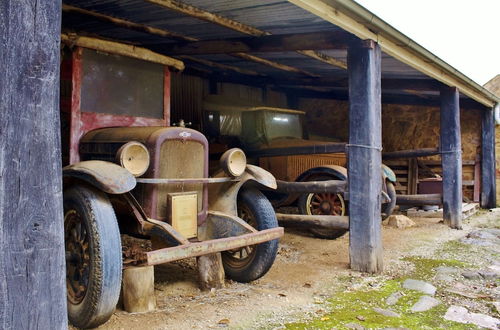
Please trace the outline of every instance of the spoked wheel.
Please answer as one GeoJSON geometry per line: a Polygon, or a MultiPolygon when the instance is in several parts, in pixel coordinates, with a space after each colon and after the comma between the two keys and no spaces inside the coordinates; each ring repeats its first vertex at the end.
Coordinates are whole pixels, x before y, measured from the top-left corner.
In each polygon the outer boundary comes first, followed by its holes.
{"type": "MultiPolygon", "coordinates": [[[[226,251],[222,253],[222,260],[225,272],[228,277],[239,282],[249,282],[257,279],[265,275],[272,265],[277,254],[278,246],[278,239],[234,250],[226,251]]],[[[275,228],[278,226],[273,207],[267,198],[259,191],[255,189],[244,189],[239,193],[238,200],[238,215],[253,227],[259,230],[275,228]]]]}
{"type": "Polygon", "coordinates": [[[68,317],[71,323],[80,328],[94,328],[107,321],[114,311],[120,294],[122,262],[122,256],[120,235],[115,213],[109,200],[104,193],[84,186],[74,186],[64,191],[64,218],[66,261],[66,276],[68,311],[68,317]]]}
{"type": "MultiPolygon", "coordinates": [[[[314,215],[325,215],[344,216],[347,212],[346,202],[341,194],[329,193],[311,193],[307,194],[302,194],[298,200],[298,207],[301,214],[314,215]]],[[[348,231],[344,229],[328,229],[310,228],[309,231],[316,237],[328,239],[335,239],[345,234],[348,231]]],[[[327,180],[331,180],[334,178],[322,176],[321,177],[312,179],[311,180],[323,181],[327,180]]]]}
{"type": "Polygon", "coordinates": [[[387,180],[385,183],[386,185],[386,192],[389,197],[391,201],[387,203],[383,203],[381,208],[382,214],[382,220],[384,220],[388,218],[393,212],[396,205],[396,200],[397,196],[396,195],[396,191],[393,183],[387,180]]]}

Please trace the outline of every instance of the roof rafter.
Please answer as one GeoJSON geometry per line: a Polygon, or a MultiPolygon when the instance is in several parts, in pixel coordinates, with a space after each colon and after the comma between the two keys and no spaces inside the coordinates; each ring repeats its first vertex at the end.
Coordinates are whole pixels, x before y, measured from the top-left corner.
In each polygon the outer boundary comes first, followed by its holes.
{"type": "MultiPolygon", "coordinates": [[[[251,26],[247,25],[217,14],[211,13],[202,9],[178,1],[170,0],[144,0],[147,2],[155,4],[177,12],[219,25],[241,33],[258,37],[260,36],[271,35],[271,33],[267,32],[251,26]]],[[[314,51],[306,50],[302,50],[298,53],[310,57],[325,63],[339,67],[343,69],[347,69],[347,64],[330,56],[314,51]]]]}

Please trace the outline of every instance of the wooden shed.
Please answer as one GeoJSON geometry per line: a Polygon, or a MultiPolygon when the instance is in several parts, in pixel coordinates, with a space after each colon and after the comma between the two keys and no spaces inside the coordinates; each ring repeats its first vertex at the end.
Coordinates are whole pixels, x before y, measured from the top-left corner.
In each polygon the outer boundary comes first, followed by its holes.
{"type": "MultiPolygon", "coordinates": [[[[205,95],[226,93],[268,105],[298,109],[306,112],[309,126],[317,133],[345,141],[349,155],[350,241],[351,269],[378,273],[383,269],[380,224],[380,172],[383,150],[393,159],[401,152],[427,158],[426,166],[438,167],[443,179],[443,202],[445,222],[460,230],[463,193],[479,201],[484,208],[495,207],[495,138],[494,109],[500,99],[353,1],[347,0],[249,0],[226,1],[192,0],[183,2],[170,0],[107,0],[21,1],[7,0],[0,3],[1,69],[0,78],[0,245],[0,328],[67,328],[66,312],[62,202],[61,145],[71,144],[71,137],[61,135],[59,93],[65,95],[64,75],[60,75],[61,44],[66,49],[92,49],[102,53],[133,57],[171,67],[165,74],[165,105],[171,112],[163,119],[167,125],[183,119],[201,127],[203,119],[201,104],[205,95]]],[[[398,160],[404,184],[399,188],[401,193],[415,193],[415,162],[398,160]]],[[[76,102],[74,89],[66,102],[76,102]]]]}

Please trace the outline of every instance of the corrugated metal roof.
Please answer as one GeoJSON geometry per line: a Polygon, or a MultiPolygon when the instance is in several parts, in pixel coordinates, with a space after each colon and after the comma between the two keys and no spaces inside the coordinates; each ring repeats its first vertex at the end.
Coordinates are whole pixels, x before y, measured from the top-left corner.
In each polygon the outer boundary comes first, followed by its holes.
{"type": "MultiPolygon", "coordinates": [[[[183,4],[188,4],[209,12],[244,24],[272,34],[287,34],[332,31],[341,31],[340,28],[305,10],[286,1],[270,0],[184,0],[183,4]]],[[[245,34],[217,24],[189,16],[143,0],[63,0],[66,4],[137,23],[163,29],[202,40],[225,39],[246,36],[245,34]]],[[[64,12],[63,17],[63,29],[77,32],[90,34],[146,46],[153,44],[173,44],[175,40],[128,29],[87,16],[64,12]]],[[[288,51],[284,52],[258,53],[251,54],[261,58],[293,67],[320,77],[340,79],[346,79],[348,71],[295,52],[288,51]]],[[[263,75],[282,80],[288,77],[298,79],[307,75],[284,71],[270,66],[228,55],[198,55],[192,57],[232,66],[242,69],[255,71],[263,75]]],[[[382,79],[429,79],[426,75],[384,53],[382,57],[382,79]]],[[[325,50],[320,52],[345,63],[347,54],[346,50],[325,50]]],[[[203,64],[187,61],[188,67],[208,69],[216,73],[225,70],[215,67],[207,67],[203,64]]],[[[391,93],[414,95],[403,90],[391,91],[391,93]]],[[[435,96],[436,92],[425,96],[435,96]]]]}

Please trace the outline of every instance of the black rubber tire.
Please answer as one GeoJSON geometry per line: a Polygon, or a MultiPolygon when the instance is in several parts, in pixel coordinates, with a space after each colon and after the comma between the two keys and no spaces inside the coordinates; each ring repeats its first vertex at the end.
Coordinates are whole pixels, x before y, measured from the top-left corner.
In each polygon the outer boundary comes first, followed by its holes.
{"type": "Polygon", "coordinates": [[[396,191],[395,187],[393,183],[389,181],[386,181],[386,186],[387,190],[386,192],[391,200],[391,202],[382,204],[381,208],[381,212],[382,220],[384,220],[388,218],[393,212],[396,206],[396,191]]]}
{"type": "MultiPolygon", "coordinates": [[[[232,253],[228,251],[222,252],[222,260],[226,276],[233,280],[244,283],[253,281],[261,277],[267,273],[273,264],[278,251],[278,239],[276,239],[253,246],[251,254],[245,258],[238,260],[234,258],[232,253]]],[[[247,221],[259,230],[269,229],[278,227],[278,223],[276,217],[274,209],[268,199],[258,190],[251,188],[247,189],[243,188],[238,195],[238,205],[239,213],[242,208],[246,208],[252,221],[247,221]]]]}
{"type": "Polygon", "coordinates": [[[75,235],[69,226],[73,223],[84,223],[86,234],[81,234],[81,228],[79,236],[85,236],[88,241],[88,253],[90,260],[85,282],[88,283],[84,296],[77,299],[71,296],[68,288],[68,317],[70,322],[78,328],[94,328],[104,323],[110,318],[114,311],[120,295],[122,272],[122,254],[120,233],[115,213],[111,204],[105,193],[83,185],[77,185],[64,191],[65,234],[67,261],[67,287],[71,284],[69,266],[72,261],[69,248],[73,238],[69,235],[75,235]],[[76,216],[76,220],[69,220],[76,216]]]}
{"type": "MultiPolygon", "coordinates": [[[[318,238],[327,239],[335,239],[340,237],[344,235],[348,230],[342,229],[328,229],[310,228],[309,232],[318,238]]],[[[298,199],[297,204],[300,214],[311,214],[308,211],[308,203],[307,201],[310,194],[301,194],[298,199]]],[[[331,176],[323,175],[325,176],[319,176],[310,178],[306,181],[319,181],[332,180],[339,179],[331,176]]],[[[344,214],[341,215],[347,215],[347,203],[340,194],[338,194],[342,199],[344,203],[344,214]]]]}

